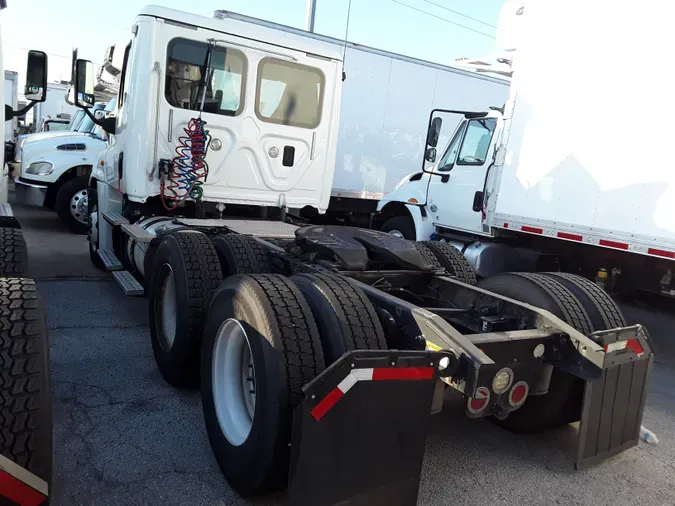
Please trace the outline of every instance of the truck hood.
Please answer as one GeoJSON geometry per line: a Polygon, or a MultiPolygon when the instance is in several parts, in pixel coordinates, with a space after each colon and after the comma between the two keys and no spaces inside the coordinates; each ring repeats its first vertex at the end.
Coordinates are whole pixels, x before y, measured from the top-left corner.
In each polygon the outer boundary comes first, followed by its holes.
{"type": "Polygon", "coordinates": [[[87,134],[71,133],[64,135],[58,135],[33,141],[26,141],[20,147],[21,176],[43,181],[47,183],[55,181],[66,171],[74,167],[83,166],[91,166],[95,163],[97,155],[105,148],[106,143],[100,139],[87,134]],[[27,173],[26,169],[32,164],[38,162],[50,162],[53,166],[53,170],[50,174],[42,176],[27,173]]]}
{"type": "Polygon", "coordinates": [[[27,134],[19,136],[18,141],[19,146],[23,140],[24,144],[29,143],[37,142],[48,139],[71,136],[80,138],[79,137],[88,135],[88,134],[76,132],[64,131],[59,131],[55,132],[44,132],[31,134],[27,134]]]}

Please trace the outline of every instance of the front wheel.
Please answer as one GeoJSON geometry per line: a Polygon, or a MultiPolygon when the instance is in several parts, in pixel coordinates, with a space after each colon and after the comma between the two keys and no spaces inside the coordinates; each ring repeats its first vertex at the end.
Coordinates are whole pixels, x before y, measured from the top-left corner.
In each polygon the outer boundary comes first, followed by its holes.
{"type": "Polygon", "coordinates": [[[381,228],[382,231],[398,237],[410,240],[415,240],[416,235],[414,222],[410,216],[394,216],[386,221],[381,228]]]}
{"type": "Polygon", "coordinates": [[[73,232],[77,234],[86,234],[88,229],[87,221],[88,213],[88,196],[89,192],[88,183],[88,176],[80,176],[66,182],[59,190],[56,196],[55,209],[62,223],[68,227],[73,232]]]}

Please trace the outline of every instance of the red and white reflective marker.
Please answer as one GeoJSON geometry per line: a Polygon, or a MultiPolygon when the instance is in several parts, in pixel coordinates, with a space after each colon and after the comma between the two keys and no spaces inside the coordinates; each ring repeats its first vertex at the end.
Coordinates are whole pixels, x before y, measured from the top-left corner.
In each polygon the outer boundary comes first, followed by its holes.
{"type": "Polygon", "coordinates": [[[515,384],[511,389],[509,395],[509,404],[513,407],[520,407],[525,401],[529,392],[529,388],[528,384],[524,381],[520,381],[515,384]]]}
{"type": "Polygon", "coordinates": [[[349,375],[344,379],[320,401],[317,404],[311,411],[312,416],[317,422],[359,381],[414,380],[429,380],[433,378],[434,371],[434,367],[414,367],[400,368],[393,367],[389,368],[370,368],[352,369],[349,375]]]}
{"type": "Polygon", "coordinates": [[[605,345],[605,352],[609,353],[612,352],[625,349],[630,349],[634,351],[639,358],[644,352],[644,350],[640,344],[638,339],[633,338],[623,341],[619,341],[605,345]]]}
{"type": "Polygon", "coordinates": [[[48,484],[43,480],[4,456],[0,454],[0,496],[8,499],[14,503],[21,506],[37,506],[46,504],[48,495],[48,484]]]}
{"type": "Polygon", "coordinates": [[[467,402],[467,410],[472,414],[477,414],[481,412],[488,406],[490,398],[490,392],[488,388],[484,387],[479,387],[476,391],[475,397],[469,398],[467,402]]]}

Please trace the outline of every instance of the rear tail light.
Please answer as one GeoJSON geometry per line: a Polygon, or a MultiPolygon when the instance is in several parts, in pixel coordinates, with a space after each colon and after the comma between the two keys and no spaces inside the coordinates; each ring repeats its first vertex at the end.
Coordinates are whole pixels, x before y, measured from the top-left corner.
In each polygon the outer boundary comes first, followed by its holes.
{"type": "Polygon", "coordinates": [[[507,368],[503,368],[495,374],[493,379],[492,386],[493,391],[497,394],[501,394],[507,391],[511,385],[513,380],[513,373],[511,369],[507,368]]]}
{"type": "Polygon", "coordinates": [[[514,384],[509,393],[509,403],[512,408],[517,408],[523,405],[527,398],[529,391],[529,387],[527,383],[523,381],[521,381],[514,384]]]}
{"type": "Polygon", "coordinates": [[[476,415],[480,413],[486,409],[489,404],[490,396],[490,391],[485,387],[479,387],[476,391],[475,397],[468,398],[467,403],[467,409],[471,414],[476,415]]]}

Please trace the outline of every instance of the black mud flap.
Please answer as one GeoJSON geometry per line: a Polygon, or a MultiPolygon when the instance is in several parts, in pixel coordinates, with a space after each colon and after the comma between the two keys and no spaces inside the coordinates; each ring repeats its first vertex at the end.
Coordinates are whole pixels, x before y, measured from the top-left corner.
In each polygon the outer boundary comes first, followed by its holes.
{"type": "Polygon", "coordinates": [[[646,329],[638,325],[622,329],[598,332],[591,336],[606,350],[605,368],[600,379],[592,382],[586,382],[579,433],[576,463],[576,468],[581,469],[598,463],[629,448],[637,445],[640,431],[653,360],[653,356],[646,329]]]}
{"type": "Polygon", "coordinates": [[[385,351],[353,351],[343,356],[304,388],[306,398],[294,413],[289,484],[289,498],[291,506],[371,506],[382,504],[389,506],[411,506],[416,505],[426,438],[428,433],[435,382],[438,378],[438,362],[445,355],[441,352],[385,351]]]}

